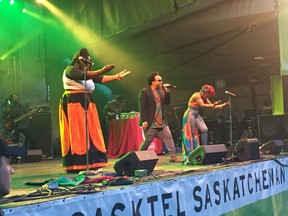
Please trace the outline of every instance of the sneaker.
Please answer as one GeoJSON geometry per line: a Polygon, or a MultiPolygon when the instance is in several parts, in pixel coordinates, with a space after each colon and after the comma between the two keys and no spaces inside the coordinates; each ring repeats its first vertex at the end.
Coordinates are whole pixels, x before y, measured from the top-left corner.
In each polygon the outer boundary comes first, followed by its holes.
{"type": "Polygon", "coordinates": [[[171,155],[170,160],[170,162],[179,162],[179,161],[176,155],[171,155]]]}
{"type": "Polygon", "coordinates": [[[186,159],[182,161],[182,165],[185,166],[187,166],[191,165],[190,161],[187,159],[186,159]]]}

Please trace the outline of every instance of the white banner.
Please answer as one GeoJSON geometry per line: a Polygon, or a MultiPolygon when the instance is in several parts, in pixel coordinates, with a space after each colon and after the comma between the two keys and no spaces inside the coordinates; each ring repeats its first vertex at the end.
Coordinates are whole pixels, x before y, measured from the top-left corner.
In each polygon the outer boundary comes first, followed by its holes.
{"type": "Polygon", "coordinates": [[[266,198],[287,190],[288,186],[286,179],[288,178],[286,165],[288,161],[287,157],[276,161],[272,160],[255,163],[249,165],[230,168],[225,168],[221,170],[185,177],[181,177],[175,176],[175,179],[169,180],[145,183],[138,186],[133,185],[88,195],[84,195],[63,199],[8,209],[4,209],[6,216],[19,215],[23,216],[50,215],[73,216],[109,216],[107,215],[128,216],[139,215],[146,216],[168,216],[213,215],[218,215],[229,212],[241,207],[266,198]]]}

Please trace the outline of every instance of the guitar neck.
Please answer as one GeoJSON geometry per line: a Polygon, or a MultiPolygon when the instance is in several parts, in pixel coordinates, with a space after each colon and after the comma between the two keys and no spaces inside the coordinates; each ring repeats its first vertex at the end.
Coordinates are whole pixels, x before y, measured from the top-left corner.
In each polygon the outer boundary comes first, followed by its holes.
{"type": "Polygon", "coordinates": [[[29,116],[30,116],[38,110],[31,110],[30,112],[26,113],[21,116],[18,117],[14,119],[14,123],[16,123],[21,120],[29,116]]]}

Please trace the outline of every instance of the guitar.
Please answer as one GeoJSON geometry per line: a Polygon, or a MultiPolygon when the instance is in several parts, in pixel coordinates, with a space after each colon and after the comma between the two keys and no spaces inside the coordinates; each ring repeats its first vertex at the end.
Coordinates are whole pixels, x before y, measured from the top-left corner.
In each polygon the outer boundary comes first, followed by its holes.
{"type": "Polygon", "coordinates": [[[38,107],[36,107],[34,108],[28,112],[18,117],[14,118],[13,117],[6,119],[5,124],[4,122],[4,126],[6,130],[7,131],[11,131],[16,123],[27,117],[31,116],[37,112],[43,111],[42,110],[42,109],[38,107]]]}

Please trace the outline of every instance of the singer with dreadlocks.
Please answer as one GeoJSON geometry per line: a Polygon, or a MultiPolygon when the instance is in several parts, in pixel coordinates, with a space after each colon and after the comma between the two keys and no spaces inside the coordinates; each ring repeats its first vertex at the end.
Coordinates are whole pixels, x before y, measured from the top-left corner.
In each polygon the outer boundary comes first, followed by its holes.
{"type": "Polygon", "coordinates": [[[195,135],[195,131],[198,130],[201,134],[201,145],[208,145],[208,129],[203,119],[199,114],[199,109],[202,108],[217,109],[221,109],[230,104],[227,102],[220,104],[221,101],[217,101],[213,103],[210,102],[209,97],[215,96],[215,91],[213,86],[205,84],[199,92],[195,92],[190,98],[188,104],[188,108],[185,112],[183,116],[182,129],[182,141],[183,149],[184,163],[187,158],[191,151],[192,151],[200,145],[198,139],[195,135]]]}
{"type": "Polygon", "coordinates": [[[104,73],[113,69],[116,65],[109,64],[96,71],[92,70],[92,64],[90,54],[86,48],[83,48],[75,54],[71,62],[64,71],[62,79],[63,79],[63,86],[65,91],[62,96],[59,107],[59,118],[60,130],[61,146],[63,161],[63,166],[67,173],[75,173],[86,169],[88,164],[89,169],[96,169],[108,165],[107,161],[106,150],[103,137],[96,106],[93,100],[92,93],[95,87],[94,83],[105,83],[116,80],[121,80],[127,73],[126,69],[115,75],[103,75],[104,73]],[[85,139],[88,132],[88,140],[85,139]],[[86,153],[89,159],[88,163],[86,153]]]}

